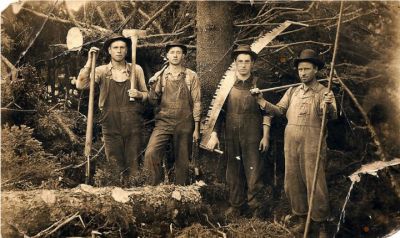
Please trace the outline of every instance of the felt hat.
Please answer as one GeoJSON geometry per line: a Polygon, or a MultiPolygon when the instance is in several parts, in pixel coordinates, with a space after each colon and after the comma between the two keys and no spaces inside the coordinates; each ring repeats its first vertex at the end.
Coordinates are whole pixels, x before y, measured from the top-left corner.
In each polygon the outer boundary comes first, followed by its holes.
{"type": "Polygon", "coordinates": [[[238,45],[238,47],[234,50],[233,50],[232,54],[232,58],[235,59],[238,55],[243,53],[248,54],[250,55],[253,61],[255,61],[257,58],[257,52],[256,54],[253,50],[252,52],[250,45],[241,44],[243,45],[238,45]]]}
{"type": "Polygon", "coordinates": [[[301,51],[300,55],[298,58],[294,59],[294,64],[297,69],[299,63],[302,62],[308,62],[312,63],[318,67],[318,70],[322,69],[324,66],[324,62],[319,59],[317,54],[314,50],[310,49],[306,49],[302,51],[301,51]]]}
{"type": "Polygon", "coordinates": [[[131,47],[131,39],[129,38],[127,38],[119,34],[114,34],[104,42],[103,48],[107,51],[109,47],[111,44],[112,43],[119,40],[122,41],[124,41],[127,45],[128,49],[132,48],[131,47]]]}

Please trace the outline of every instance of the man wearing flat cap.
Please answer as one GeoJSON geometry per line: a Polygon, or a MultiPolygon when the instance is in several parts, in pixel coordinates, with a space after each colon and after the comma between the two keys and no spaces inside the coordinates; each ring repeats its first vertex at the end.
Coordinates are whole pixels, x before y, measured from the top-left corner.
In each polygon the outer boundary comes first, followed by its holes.
{"type": "Polygon", "coordinates": [[[240,45],[233,51],[232,56],[235,64],[236,76],[236,80],[226,100],[208,144],[206,146],[211,152],[214,148],[219,146],[219,141],[218,136],[221,125],[225,124],[225,154],[227,161],[226,179],[229,190],[229,199],[230,207],[226,210],[225,214],[228,219],[236,217],[243,214],[248,208],[253,217],[262,217],[264,210],[263,198],[261,197],[264,186],[262,177],[264,164],[262,153],[267,151],[269,146],[269,137],[271,117],[265,114],[258,103],[257,98],[250,94],[250,89],[257,87],[258,81],[251,71],[257,57],[256,53],[252,51],[249,45],[240,45]]]}
{"type": "Polygon", "coordinates": [[[201,109],[200,81],[196,73],[183,65],[184,59],[187,52],[187,47],[178,41],[174,41],[167,45],[165,49],[168,62],[168,66],[155,74],[149,81],[150,87],[149,98],[149,102],[158,107],[158,111],[155,116],[155,126],[148,143],[145,154],[145,168],[150,174],[150,184],[156,185],[162,182],[162,160],[166,151],[166,148],[171,142],[175,166],[175,184],[184,185],[188,184],[189,163],[192,147],[192,143],[197,143],[199,137],[201,109]]]}
{"type": "MultiPolygon", "coordinates": [[[[295,59],[294,63],[296,67],[302,84],[288,89],[281,100],[275,105],[272,104],[259,97],[260,104],[266,111],[275,115],[286,115],[288,122],[285,131],[284,153],[285,155],[285,191],[291,205],[292,211],[299,219],[299,223],[292,229],[294,233],[303,233],[305,228],[306,218],[308,212],[308,208],[316,161],[317,152],[321,127],[323,107],[326,103],[328,119],[336,119],[337,115],[336,105],[334,96],[332,92],[328,92],[328,89],[316,80],[316,73],[325,65],[317,56],[316,52],[310,49],[306,49],[301,52],[299,57],[295,59]]],[[[328,191],[325,176],[326,154],[326,134],[321,149],[321,158],[319,174],[315,191],[313,210],[311,212],[311,218],[313,222],[311,232],[319,232],[319,237],[327,237],[325,223],[330,215],[328,191]]],[[[254,89],[252,93],[258,94],[260,90],[254,89]]]]}
{"type": "MultiPolygon", "coordinates": [[[[131,64],[126,61],[126,59],[130,50],[131,40],[120,35],[115,34],[105,41],[103,49],[110,55],[111,59],[108,64],[96,67],[95,72],[95,82],[99,84],[100,89],[99,102],[99,107],[101,111],[101,117],[100,121],[104,138],[106,156],[108,160],[118,164],[120,175],[137,175],[138,171],[138,162],[142,149],[142,120],[143,102],[147,100],[148,94],[143,71],[141,67],[137,64],[135,71],[137,83],[137,89],[130,90],[130,84],[131,64]],[[130,101],[130,97],[136,98],[136,101],[130,101]]],[[[98,48],[92,47],[89,51],[87,64],[81,70],[78,77],[76,85],[77,89],[85,89],[89,87],[90,79],[91,63],[93,55],[92,52],[99,52],[98,48]]]]}

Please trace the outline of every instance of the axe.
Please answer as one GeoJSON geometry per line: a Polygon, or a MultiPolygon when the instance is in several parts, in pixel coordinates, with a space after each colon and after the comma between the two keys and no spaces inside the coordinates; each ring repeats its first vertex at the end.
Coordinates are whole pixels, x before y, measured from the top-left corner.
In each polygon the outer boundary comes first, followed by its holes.
{"type": "MultiPolygon", "coordinates": [[[[135,89],[136,87],[136,77],[135,73],[136,59],[136,51],[138,38],[144,37],[146,34],[146,30],[132,29],[125,29],[121,32],[123,36],[131,39],[131,56],[132,60],[131,65],[131,75],[130,79],[131,83],[131,90],[135,89]]],[[[130,101],[135,101],[135,99],[134,98],[130,98],[130,101]]]]}

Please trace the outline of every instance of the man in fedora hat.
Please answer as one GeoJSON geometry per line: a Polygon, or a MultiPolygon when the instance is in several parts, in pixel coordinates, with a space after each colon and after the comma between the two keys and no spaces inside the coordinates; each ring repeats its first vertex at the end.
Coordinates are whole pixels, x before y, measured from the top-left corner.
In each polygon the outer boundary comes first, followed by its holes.
{"type": "Polygon", "coordinates": [[[184,59],[187,52],[187,47],[183,44],[177,41],[171,43],[166,45],[165,51],[168,62],[168,66],[156,73],[149,81],[150,85],[149,102],[158,107],[158,111],[155,117],[155,127],[149,140],[145,154],[145,167],[150,173],[150,184],[156,185],[162,182],[162,162],[168,143],[172,143],[173,156],[175,160],[175,184],[184,185],[188,183],[189,161],[192,147],[192,143],[197,143],[199,138],[201,106],[200,82],[196,73],[183,65],[184,59]]]}
{"type": "Polygon", "coordinates": [[[226,179],[229,189],[229,200],[230,206],[225,213],[227,218],[231,218],[240,215],[248,208],[253,216],[258,217],[263,216],[264,208],[261,193],[264,186],[262,177],[264,162],[262,158],[262,153],[267,151],[269,146],[269,135],[271,118],[262,111],[257,101],[257,97],[251,96],[250,89],[257,87],[259,82],[255,76],[251,72],[257,57],[256,53],[252,51],[249,45],[240,45],[233,51],[232,55],[236,68],[236,80],[226,100],[208,144],[206,146],[210,151],[219,146],[218,133],[223,122],[225,122],[225,154],[227,158],[227,164],[226,179]]]}
{"type": "MultiPolygon", "coordinates": [[[[285,131],[285,141],[284,145],[285,163],[285,191],[292,207],[292,212],[299,217],[299,224],[292,229],[296,233],[303,233],[304,231],[314,173],[321,126],[323,107],[325,103],[327,107],[328,119],[335,119],[337,116],[337,112],[335,100],[333,93],[328,91],[328,89],[316,80],[317,71],[323,68],[324,64],[317,56],[316,52],[310,49],[306,49],[294,60],[302,85],[288,89],[281,100],[275,105],[272,104],[259,97],[260,104],[266,111],[275,115],[286,115],[288,122],[285,131]]],[[[321,152],[322,159],[320,164],[321,168],[317,180],[313,209],[311,213],[311,217],[314,222],[313,228],[320,228],[319,237],[326,237],[325,224],[329,215],[329,199],[325,176],[326,152],[326,140],[324,140],[321,152]]],[[[252,93],[258,94],[260,90],[254,89],[252,93]]]]}
{"type": "MultiPolygon", "coordinates": [[[[137,83],[137,89],[130,90],[130,83],[131,65],[126,61],[130,48],[131,40],[120,35],[115,34],[105,41],[103,49],[108,52],[111,58],[110,63],[96,67],[95,72],[95,82],[99,84],[100,88],[99,105],[101,112],[101,118],[102,130],[104,138],[106,156],[109,161],[118,163],[120,175],[136,175],[138,172],[138,162],[142,147],[142,113],[143,107],[142,102],[146,101],[148,96],[148,91],[145,82],[143,70],[138,64],[135,71],[137,83]],[[135,97],[136,101],[129,101],[130,97],[135,97]]],[[[98,53],[99,49],[95,47],[91,47],[89,51],[87,64],[81,70],[78,76],[76,86],[79,90],[89,88],[91,64],[93,55],[92,52],[98,53]]]]}

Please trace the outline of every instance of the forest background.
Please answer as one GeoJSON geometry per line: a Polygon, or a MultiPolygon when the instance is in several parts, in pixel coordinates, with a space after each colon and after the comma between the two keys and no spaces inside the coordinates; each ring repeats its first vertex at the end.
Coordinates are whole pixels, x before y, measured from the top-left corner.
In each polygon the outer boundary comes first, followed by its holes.
{"type": "MultiPolygon", "coordinates": [[[[94,187],[83,187],[86,159],[83,153],[86,125],[88,92],[75,90],[76,76],[86,61],[88,49],[92,46],[102,47],[103,42],[110,34],[127,28],[148,29],[148,35],[139,41],[137,63],[143,67],[147,81],[164,64],[163,49],[168,42],[179,38],[189,49],[185,64],[198,73],[202,82],[204,119],[215,89],[231,62],[230,53],[237,44],[250,43],[288,19],[308,26],[292,25],[260,52],[254,71],[266,88],[299,82],[292,61],[303,48],[314,48],[327,63],[318,76],[325,79],[329,74],[339,10],[339,2],[331,1],[294,2],[288,1],[232,1],[228,2],[196,1],[59,1],[24,1],[10,5],[1,13],[1,156],[2,234],[63,236],[90,235],[94,230],[108,237],[133,235],[154,237],[169,234],[173,236],[254,234],[275,237],[287,237],[290,209],[283,191],[283,134],[285,119],[275,118],[272,125],[270,150],[265,158],[265,199],[270,209],[263,220],[243,218],[236,221],[227,221],[220,215],[225,207],[226,193],[224,177],[225,157],[201,150],[192,158],[191,179],[204,181],[205,186],[195,185],[180,189],[173,185],[173,168],[170,155],[165,161],[165,184],[151,190],[144,186],[145,175],[131,178],[122,184],[112,161],[106,161],[99,123],[95,123],[93,157],[94,187]],[[104,195],[114,191],[112,186],[137,189],[141,206],[121,205],[104,195]],[[84,45],[80,51],[69,51],[66,45],[67,32],[72,27],[78,27],[84,34],[84,45]],[[38,199],[50,191],[65,209],[58,209],[38,199]],[[84,194],[73,195],[76,190],[87,190],[103,204],[101,208],[84,194]],[[80,202],[77,206],[65,205],[75,195],[80,202]],[[187,201],[177,200],[173,192],[178,190],[187,201]],[[201,177],[194,177],[194,167],[200,167],[201,177]],[[153,200],[160,200],[161,207],[154,208],[153,200]]],[[[339,118],[328,124],[328,156],[327,177],[332,208],[331,231],[335,230],[350,187],[353,187],[346,207],[348,212],[337,237],[373,237],[382,236],[400,227],[400,172],[398,167],[387,168],[377,172],[377,176],[365,175],[353,186],[349,176],[365,164],[381,161],[386,162],[400,157],[400,32],[400,2],[344,2],[343,20],[335,69],[340,80],[335,82],[333,89],[339,109],[339,118]]],[[[154,125],[152,108],[145,111],[146,142],[154,125]]],[[[272,102],[277,102],[283,94],[283,90],[264,95],[272,102]]],[[[96,65],[109,62],[106,54],[101,53],[96,65]]],[[[100,115],[96,106],[95,118],[100,115]]]]}

